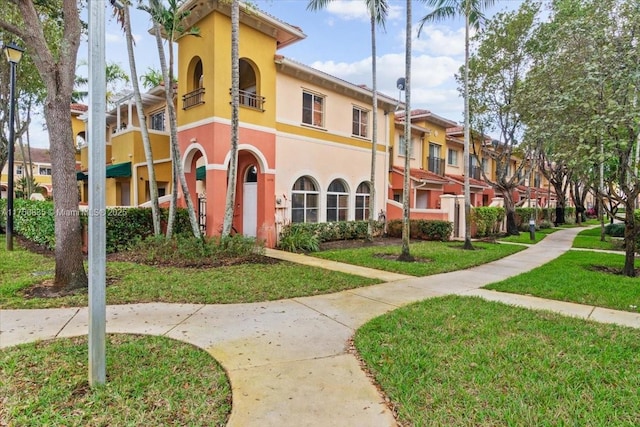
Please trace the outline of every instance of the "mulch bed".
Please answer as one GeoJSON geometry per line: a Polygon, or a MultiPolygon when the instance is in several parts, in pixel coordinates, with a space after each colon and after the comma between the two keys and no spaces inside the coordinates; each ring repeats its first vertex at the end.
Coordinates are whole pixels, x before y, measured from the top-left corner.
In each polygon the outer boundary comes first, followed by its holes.
{"type": "MultiPolygon", "coordinates": [[[[622,269],[620,268],[616,268],[608,266],[594,265],[593,265],[588,268],[592,271],[600,272],[605,273],[617,275],[622,275],[622,269]]],[[[640,268],[635,268],[635,275],[636,277],[640,277],[640,268]]]]}

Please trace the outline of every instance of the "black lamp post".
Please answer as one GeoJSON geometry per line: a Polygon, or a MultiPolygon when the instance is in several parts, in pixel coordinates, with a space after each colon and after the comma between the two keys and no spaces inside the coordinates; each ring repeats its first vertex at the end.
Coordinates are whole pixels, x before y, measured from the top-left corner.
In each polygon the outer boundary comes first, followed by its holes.
{"type": "Polygon", "coordinates": [[[10,100],[9,123],[8,172],[7,207],[6,240],[6,248],[9,252],[13,250],[13,242],[14,190],[14,157],[15,135],[15,96],[16,66],[21,60],[24,49],[13,43],[3,45],[3,49],[10,64],[10,100]]]}

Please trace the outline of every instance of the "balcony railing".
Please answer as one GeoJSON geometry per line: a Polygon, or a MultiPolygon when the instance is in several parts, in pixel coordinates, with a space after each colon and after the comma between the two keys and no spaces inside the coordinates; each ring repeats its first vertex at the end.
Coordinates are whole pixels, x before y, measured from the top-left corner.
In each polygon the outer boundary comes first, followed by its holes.
{"type": "MultiPolygon", "coordinates": [[[[252,92],[244,91],[239,89],[239,105],[247,107],[252,108],[257,110],[264,111],[263,107],[265,102],[265,97],[260,96],[252,92]]],[[[231,95],[231,88],[229,92],[231,95]]]]}
{"type": "Polygon", "coordinates": [[[470,166],[469,169],[469,177],[477,180],[481,180],[482,178],[482,172],[480,167],[478,166],[470,166]]]}
{"type": "Polygon", "coordinates": [[[430,157],[432,156],[428,157],[428,171],[429,171],[441,176],[444,176],[445,170],[445,159],[436,157],[430,157]]]}
{"type": "Polygon", "coordinates": [[[205,88],[198,88],[193,91],[183,95],[183,110],[202,104],[204,104],[204,99],[205,88]]]}

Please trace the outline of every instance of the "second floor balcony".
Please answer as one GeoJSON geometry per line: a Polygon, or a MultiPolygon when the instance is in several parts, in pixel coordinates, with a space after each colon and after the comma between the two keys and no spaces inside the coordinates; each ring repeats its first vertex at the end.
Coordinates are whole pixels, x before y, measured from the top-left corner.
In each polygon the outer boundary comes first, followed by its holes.
{"type": "MultiPolygon", "coordinates": [[[[260,96],[253,92],[243,90],[239,90],[239,102],[240,106],[248,107],[254,109],[261,111],[265,111],[264,110],[265,97],[260,96]]],[[[231,88],[229,92],[231,95],[231,88]]]]}
{"type": "Polygon", "coordinates": [[[204,99],[205,89],[201,87],[183,95],[183,110],[191,108],[204,103],[204,99]]]}
{"type": "Polygon", "coordinates": [[[445,159],[436,157],[429,156],[428,159],[428,171],[429,171],[441,176],[444,176],[445,172],[445,159]]]}
{"type": "Polygon", "coordinates": [[[469,169],[469,177],[473,179],[480,180],[482,180],[482,171],[480,167],[478,166],[470,166],[469,169]]]}

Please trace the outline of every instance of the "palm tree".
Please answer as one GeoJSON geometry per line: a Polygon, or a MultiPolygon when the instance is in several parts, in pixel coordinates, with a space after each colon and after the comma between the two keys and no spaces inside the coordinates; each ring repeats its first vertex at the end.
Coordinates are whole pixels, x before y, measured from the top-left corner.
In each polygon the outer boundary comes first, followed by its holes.
{"type": "MultiPolygon", "coordinates": [[[[380,25],[384,29],[389,7],[387,0],[364,0],[370,16],[372,63],[372,136],[370,189],[369,206],[369,222],[367,236],[370,241],[373,237],[373,233],[375,209],[375,201],[376,195],[375,191],[376,171],[377,137],[377,68],[376,29],[376,25],[380,25]]],[[[306,9],[315,10],[325,8],[331,0],[310,0],[306,9]]]]}
{"type": "Polygon", "coordinates": [[[149,186],[153,226],[155,236],[159,236],[161,232],[161,226],[160,211],[158,199],[158,190],[153,160],[153,156],[147,124],[145,115],[143,110],[142,101],[138,80],[137,70],[133,48],[133,39],[131,29],[129,2],[125,1],[121,9],[114,6],[114,12],[124,31],[127,47],[135,103],[141,130],[143,144],[149,177],[149,186]]]}
{"type": "Polygon", "coordinates": [[[239,17],[240,13],[239,6],[239,0],[232,0],[231,5],[231,63],[232,67],[231,72],[232,81],[231,94],[231,128],[230,157],[224,218],[223,225],[222,236],[229,236],[231,232],[233,220],[235,203],[237,176],[238,150],[239,106],[239,17]]]}
{"type": "Polygon", "coordinates": [[[419,37],[425,23],[438,21],[454,17],[457,15],[463,15],[465,19],[465,54],[464,77],[464,149],[463,157],[464,162],[464,188],[465,210],[465,236],[464,249],[473,249],[471,242],[470,230],[471,226],[471,212],[469,171],[470,155],[470,123],[469,100],[468,86],[469,80],[469,32],[470,28],[478,30],[482,22],[485,18],[481,11],[494,5],[497,0],[422,0],[429,6],[434,7],[433,11],[421,19],[418,30],[419,37]]]}
{"type": "Polygon", "coordinates": [[[409,242],[410,237],[410,161],[412,144],[411,143],[411,105],[410,101],[411,97],[410,85],[411,75],[412,35],[412,0],[406,0],[406,30],[405,53],[405,80],[404,84],[405,96],[404,132],[405,150],[405,157],[403,187],[403,213],[402,236],[402,244],[401,253],[397,260],[410,262],[415,260],[410,254],[409,242]]]}
{"type": "Polygon", "coordinates": [[[193,235],[197,238],[201,238],[201,231],[196,217],[193,203],[183,170],[177,135],[177,123],[176,112],[173,100],[174,91],[173,78],[173,64],[174,56],[173,43],[176,36],[185,34],[198,35],[198,29],[192,28],[186,31],[179,24],[191,11],[180,11],[180,2],[176,0],[168,0],[168,7],[164,6],[161,0],[149,0],[149,7],[140,7],[151,15],[153,22],[153,30],[159,55],[161,69],[165,86],[165,96],[169,118],[171,155],[173,167],[173,181],[169,220],[167,226],[167,238],[171,237],[173,223],[175,219],[176,199],[178,190],[177,185],[179,181],[186,204],[193,235]],[[168,40],[169,64],[167,64],[162,39],[162,31],[164,31],[168,40]]]}

